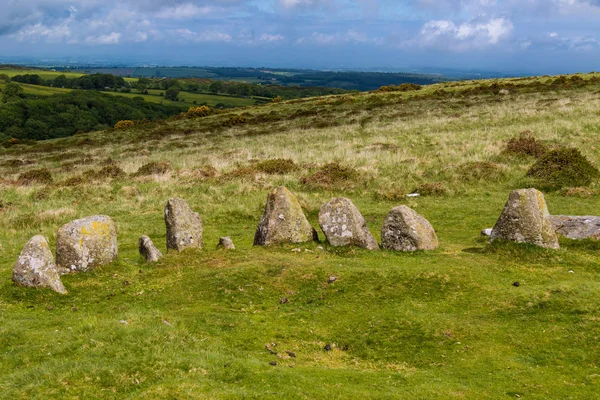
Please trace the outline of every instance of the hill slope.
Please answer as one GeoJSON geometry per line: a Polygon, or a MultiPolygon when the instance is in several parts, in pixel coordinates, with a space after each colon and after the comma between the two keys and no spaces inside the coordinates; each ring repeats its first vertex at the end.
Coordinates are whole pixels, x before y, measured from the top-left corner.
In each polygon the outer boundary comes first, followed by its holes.
{"type": "MultiPolygon", "coordinates": [[[[1,150],[0,164],[3,180],[0,207],[0,351],[0,389],[7,398],[368,398],[540,398],[591,398],[598,392],[600,263],[598,242],[561,240],[562,250],[554,251],[514,245],[488,245],[478,231],[493,226],[511,190],[535,184],[524,175],[536,158],[505,152],[507,141],[527,131],[549,147],[564,145],[578,148],[596,166],[600,165],[600,86],[597,74],[574,78],[549,78],[437,84],[417,92],[368,93],[283,102],[200,118],[142,125],[129,130],[98,132],[1,150]],[[404,254],[333,248],[327,245],[278,246],[267,249],[251,247],[268,189],[283,184],[297,194],[314,227],[320,205],[336,195],[350,197],[363,213],[376,239],[387,211],[402,202],[428,218],[437,230],[441,248],[431,253],[404,254]],[[16,287],[10,281],[11,268],[25,242],[35,234],[44,234],[54,245],[58,227],[74,218],[105,213],[116,219],[120,242],[120,261],[95,272],[63,277],[69,296],[16,287]],[[137,238],[147,233],[164,252],[163,206],[173,196],[185,197],[204,218],[206,249],[167,255],[158,265],[144,265],[137,253],[137,238]],[[54,180],[25,186],[17,182],[21,172],[47,168],[54,180]],[[169,162],[170,172],[145,175],[135,173],[150,162],[169,162]],[[219,236],[231,236],[238,250],[227,252],[215,250],[219,236]],[[279,171],[265,160],[291,159],[298,168],[279,171]],[[97,173],[107,165],[116,165],[129,175],[97,173]],[[417,199],[404,196],[418,187],[423,195],[417,199]]],[[[596,182],[586,189],[547,192],[546,199],[552,214],[584,215],[598,213],[600,203],[596,182]]]]}

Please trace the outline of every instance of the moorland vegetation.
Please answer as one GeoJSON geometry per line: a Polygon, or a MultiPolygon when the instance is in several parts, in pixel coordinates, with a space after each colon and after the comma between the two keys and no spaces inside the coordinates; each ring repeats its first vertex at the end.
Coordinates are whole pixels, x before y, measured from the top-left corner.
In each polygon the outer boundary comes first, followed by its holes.
{"type": "Polygon", "coordinates": [[[441,83],[407,91],[378,91],[282,101],[244,109],[199,111],[169,119],[133,124],[64,138],[14,145],[0,149],[1,196],[0,201],[0,389],[7,398],[334,398],[397,399],[593,398],[598,391],[600,266],[599,241],[560,239],[560,251],[506,243],[490,243],[479,232],[495,224],[511,190],[533,186],[543,189],[551,214],[597,215],[600,204],[597,168],[600,164],[600,74],[441,83]],[[431,222],[440,241],[437,251],[406,253],[330,247],[326,242],[256,248],[252,241],[269,191],[282,184],[295,193],[314,228],[320,206],[334,197],[349,197],[360,210],[378,242],[382,221],[391,208],[405,203],[431,222]],[[57,229],[72,219],[99,214],[110,215],[117,224],[120,260],[93,272],[62,277],[69,295],[17,287],[10,280],[12,266],[26,241],[40,233],[55,247],[57,229]],[[205,249],[166,253],[163,208],[170,197],[183,197],[203,217],[205,249]],[[138,257],[137,239],[147,234],[166,256],[151,266],[138,257]],[[237,250],[216,250],[220,236],[231,236],[237,250]],[[555,179],[552,187],[541,187],[549,178],[555,179]]]}

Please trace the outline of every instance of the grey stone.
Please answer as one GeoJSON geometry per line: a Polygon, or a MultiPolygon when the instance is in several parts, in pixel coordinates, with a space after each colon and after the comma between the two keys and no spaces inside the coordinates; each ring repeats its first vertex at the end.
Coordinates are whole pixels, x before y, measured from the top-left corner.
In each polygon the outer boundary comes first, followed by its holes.
{"type": "Polygon", "coordinates": [[[532,244],[542,247],[555,249],[559,248],[558,240],[552,224],[543,193],[535,189],[522,189],[511,192],[508,200],[492,232],[491,237],[492,241],[499,239],[509,241],[532,244]]]}
{"type": "Polygon", "coordinates": [[[91,270],[99,266],[107,265],[118,259],[118,246],[116,226],[110,217],[100,215],[80,219],[64,225],[59,230],[57,236],[57,248],[56,259],[58,268],[61,273],[65,273],[81,271],[84,272],[91,270]]]}
{"type": "Polygon", "coordinates": [[[219,241],[218,248],[226,249],[230,249],[231,250],[235,249],[235,246],[233,242],[230,237],[221,237],[219,241]]]}
{"type": "Polygon", "coordinates": [[[307,219],[296,197],[286,188],[281,186],[271,191],[268,195],[263,215],[257,227],[253,245],[264,246],[287,243],[300,243],[318,240],[318,235],[307,219]]]}
{"type": "Polygon", "coordinates": [[[494,228],[486,228],[488,229],[484,229],[481,231],[481,235],[487,237],[491,237],[491,236],[493,229],[494,228]]]}
{"type": "Polygon", "coordinates": [[[163,257],[163,254],[158,250],[149,237],[144,235],[140,237],[138,244],[139,252],[141,256],[145,258],[146,262],[156,262],[163,257]]]}
{"type": "Polygon", "coordinates": [[[322,206],[319,213],[319,224],[326,237],[329,244],[335,247],[344,246],[355,246],[365,248],[371,250],[379,250],[379,245],[368,229],[365,220],[352,201],[346,198],[335,198],[322,206]]]}
{"type": "Polygon", "coordinates": [[[402,205],[394,208],[389,212],[384,222],[381,235],[382,241],[382,247],[387,250],[404,251],[435,250],[439,247],[437,236],[432,226],[429,221],[407,206],[402,205]]]}
{"type": "Polygon", "coordinates": [[[203,244],[203,229],[202,220],[199,214],[191,210],[187,202],[180,198],[173,198],[168,200],[164,213],[167,236],[167,249],[172,249],[180,252],[187,248],[202,248],[203,244]]]}
{"type": "Polygon", "coordinates": [[[554,228],[558,235],[571,239],[579,240],[582,239],[593,239],[600,240],[600,217],[596,216],[564,216],[560,215],[550,217],[553,224],[554,228]]]}
{"type": "Polygon", "coordinates": [[[54,257],[46,240],[42,235],[35,236],[26,244],[21,253],[13,268],[12,278],[14,282],[20,285],[28,287],[35,287],[48,288],[65,295],[67,291],[62,283],[57,269],[55,264],[54,257]]]}

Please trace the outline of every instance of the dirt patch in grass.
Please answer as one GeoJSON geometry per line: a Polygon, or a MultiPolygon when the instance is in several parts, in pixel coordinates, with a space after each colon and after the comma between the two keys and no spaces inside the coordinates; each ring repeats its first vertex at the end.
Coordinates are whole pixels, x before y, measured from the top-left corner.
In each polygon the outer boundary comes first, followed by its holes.
{"type": "Polygon", "coordinates": [[[538,181],[540,187],[547,189],[559,189],[569,187],[581,187],[588,186],[599,177],[600,173],[597,168],[590,163],[581,153],[578,149],[572,148],[561,148],[549,152],[537,161],[527,172],[527,176],[533,178],[538,181]]]}
{"type": "Polygon", "coordinates": [[[301,183],[308,186],[324,188],[343,186],[353,186],[355,182],[359,179],[360,175],[356,170],[350,167],[342,165],[336,162],[332,162],[321,166],[317,171],[312,174],[301,179],[301,183]]]}
{"type": "Polygon", "coordinates": [[[166,174],[172,171],[171,163],[164,161],[160,162],[152,162],[145,164],[138,169],[134,176],[144,176],[155,175],[166,174]]]}
{"type": "Polygon", "coordinates": [[[25,172],[19,175],[17,180],[17,184],[21,185],[44,184],[50,184],[54,181],[52,175],[48,169],[44,168],[40,169],[37,169],[25,172]]]}
{"type": "Polygon", "coordinates": [[[535,138],[531,131],[524,131],[517,137],[511,138],[506,144],[504,152],[509,154],[513,154],[523,156],[531,156],[539,158],[548,152],[548,147],[541,141],[535,138]]]}

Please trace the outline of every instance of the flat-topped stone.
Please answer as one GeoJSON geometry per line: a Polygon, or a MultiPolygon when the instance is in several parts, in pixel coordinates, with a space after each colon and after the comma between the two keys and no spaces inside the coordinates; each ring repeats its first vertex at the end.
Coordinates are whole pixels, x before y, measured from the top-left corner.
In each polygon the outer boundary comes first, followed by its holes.
{"type": "Polygon", "coordinates": [[[593,239],[600,240],[600,216],[570,216],[558,215],[549,217],[557,234],[564,237],[577,240],[584,239],[593,239]]]}
{"type": "Polygon", "coordinates": [[[557,249],[559,245],[557,236],[553,227],[543,193],[535,189],[522,189],[511,192],[508,200],[491,234],[491,240],[494,241],[499,239],[503,240],[536,245],[541,247],[557,249]]]}
{"type": "Polygon", "coordinates": [[[415,251],[424,251],[437,249],[439,245],[436,233],[429,221],[407,206],[403,205],[394,208],[389,212],[384,221],[381,234],[382,245],[384,249],[389,250],[410,252],[415,251]]]}
{"type": "Polygon", "coordinates": [[[100,266],[107,265],[118,259],[118,246],[116,226],[110,217],[102,215],[98,215],[76,220],[61,227],[58,232],[57,237],[57,243],[56,262],[60,272],[65,273],[81,271],[85,272],[100,266]]]}

